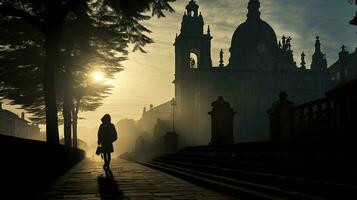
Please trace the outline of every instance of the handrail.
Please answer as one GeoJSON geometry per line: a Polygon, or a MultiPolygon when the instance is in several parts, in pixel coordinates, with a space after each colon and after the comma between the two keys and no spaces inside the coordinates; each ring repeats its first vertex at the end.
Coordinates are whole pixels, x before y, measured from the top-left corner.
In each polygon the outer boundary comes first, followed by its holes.
{"type": "Polygon", "coordinates": [[[326,103],[331,99],[327,97],[325,97],[323,98],[309,102],[296,106],[295,107],[294,109],[295,111],[303,109],[314,106],[319,105],[326,103]]]}

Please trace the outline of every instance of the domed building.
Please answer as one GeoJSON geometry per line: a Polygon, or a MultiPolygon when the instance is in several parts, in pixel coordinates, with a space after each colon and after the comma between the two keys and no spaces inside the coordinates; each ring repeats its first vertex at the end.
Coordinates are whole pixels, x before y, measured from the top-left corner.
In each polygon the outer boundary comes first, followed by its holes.
{"type": "Polygon", "coordinates": [[[264,60],[264,62],[273,62],[276,57],[278,50],[277,38],[275,32],[271,26],[260,18],[260,14],[259,9],[260,5],[259,1],[250,1],[248,7],[247,21],[238,26],[236,30],[233,35],[230,51],[231,55],[230,60],[230,64],[234,67],[244,67],[246,63],[250,63],[254,62],[258,63],[262,63],[261,60],[264,60]]]}
{"type": "Polygon", "coordinates": [[[182,21],[180,34],[175,38],[175,95],[177,103],[177,130],[182,140],[189,144],[209,144],[211,123],[208,113],[212,108],[211,103],[216,100],[218,96],[223,96],[231,105],[236,112],[234,124],[234,136],[236,142],[260,141],[269,140],[268,129],[268,118],[267,111],[273,102],[277,100],[279,92],[286,91],[290,100],[298,104],[321,97],[328,88],[329,80],[325,55],[321,51],[321,45],[320,38],[316,37],[315,50],[311,67],[307,69],[305,61],[305,54],[301,53],[301,62],[298,67],[294,60],[291,43],[292,38],[283,36],[279,42],[273,28],[260,17],[260,0],[249,0],[246,21],[239,25],[233,35],[231,43],[229,63],[225,65],[223,61],[223,54],[221,50],[219,66],[212,66],[211,53],[211,43],[212,37],[209,26],[205,32],[203,15],[199,11],[199,7],[195,1],[191,0],[187,6],[182,21]]]}

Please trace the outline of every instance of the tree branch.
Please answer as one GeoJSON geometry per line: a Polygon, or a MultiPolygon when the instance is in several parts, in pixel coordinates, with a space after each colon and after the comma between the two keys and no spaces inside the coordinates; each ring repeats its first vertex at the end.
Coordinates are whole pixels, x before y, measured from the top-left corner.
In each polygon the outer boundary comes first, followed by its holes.
{"type": "Polygon", "coordinates": [[[47,31],[45,24],[39,20],[35,17],[29,14],[25,11],[20,9],[18,9],[8,4],[0,4],[0,13],[3,15],[7,16],[18,17],[25,21],[26,21],[34,26],[40,31],[44,33],[48,32],[47,31]]]}

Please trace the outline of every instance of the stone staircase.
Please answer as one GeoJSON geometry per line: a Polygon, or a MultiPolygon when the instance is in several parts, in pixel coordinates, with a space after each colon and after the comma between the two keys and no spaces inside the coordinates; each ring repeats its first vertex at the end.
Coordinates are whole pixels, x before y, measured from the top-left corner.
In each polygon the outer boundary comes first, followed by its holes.
{"type": "Polygon", "coordinates": [[[357,158],[357,150],[349,145],[324,144],[280,143],[260,142],[243,144],[191,147],[184,149],[175,154],[166,155],[147,161],[141,161],[141,164],[154,168],[199,184],[237,197],[240,199],[310,199],[357,199],[357,165],[355,161],[357,158]]]}

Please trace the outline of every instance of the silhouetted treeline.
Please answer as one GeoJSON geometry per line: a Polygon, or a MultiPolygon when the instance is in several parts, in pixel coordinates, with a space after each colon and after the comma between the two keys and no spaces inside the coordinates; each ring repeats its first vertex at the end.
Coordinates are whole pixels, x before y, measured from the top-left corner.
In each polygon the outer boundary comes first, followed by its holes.
{"type": "Polygon", "coordinates": [[[143,20],[149,19],[153,16],[164,17],[164,11],[174,12],[170,5],[174,0],[101,0],[90,1],[78,0],[0,0],[0,97],[10,100],[12,104],[20,105],[34,115],[34,119],[38,122],[46,122],[47,142],[54,143],[59,143],[58,124],[58,111],[62,112],[66,145],[71,145],[71,126],[72,124],[75,138],[79,110],[94,110],[101,105],[102,99],[110,93],[110,86],[105,84],[97,84],[90,82],[89,76],[94,70],[101,70],[107,78],[113,78],[115,74],[121,70],[120,62],[126,59],[129,44],[133,44],[134,49],[144,52],[143,48],[146,44],[154,42],[145,34],[151,32],[141,24],[143,20]],[[151,16],[146,14],[150,10],[151,16]]]}

